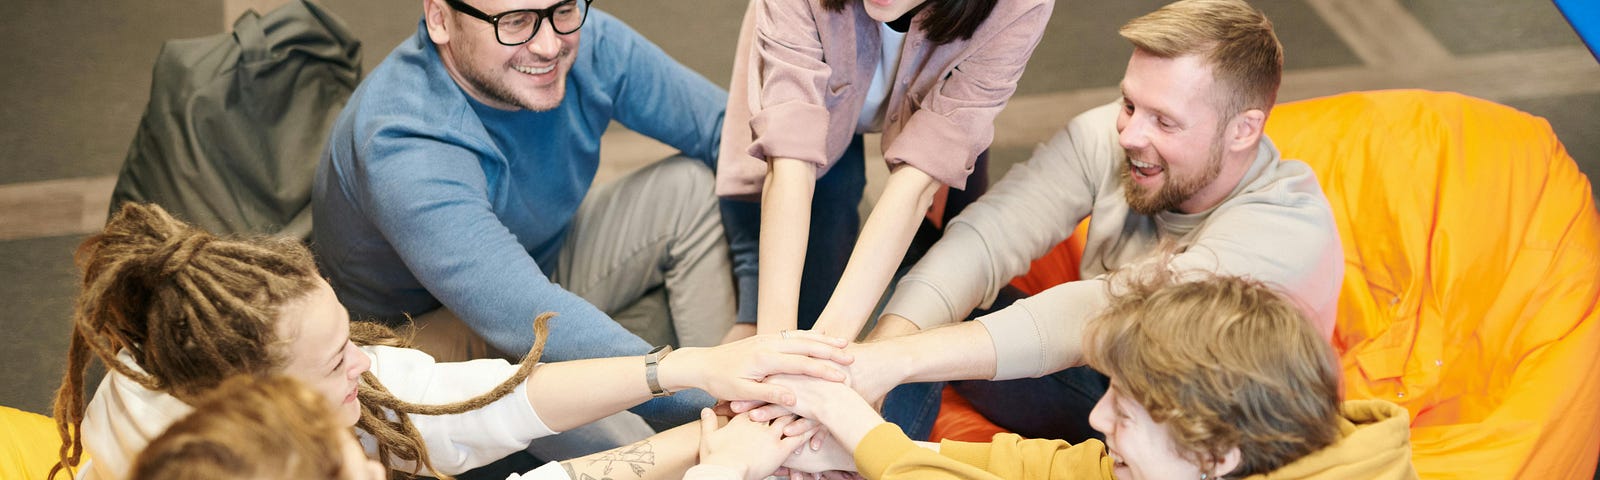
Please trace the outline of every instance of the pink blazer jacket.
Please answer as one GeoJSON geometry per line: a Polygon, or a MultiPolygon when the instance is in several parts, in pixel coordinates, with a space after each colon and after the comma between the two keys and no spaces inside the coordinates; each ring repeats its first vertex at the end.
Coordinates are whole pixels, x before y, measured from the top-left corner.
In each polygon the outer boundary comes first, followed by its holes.
{"type": "MultiPolygon", "coordinates": [[[[819,178],[839,158],[852,139],[868,89],[880,58],[881,43],[878,23],[867,15],[860,1],[849,1],[844,11],[827,11],[818,0],[752,0],[741,27],[724,126],[717,177],[717,194],[729,197],[754,197],[760,193],[767,170],[766,158],[785,157],[815,163],[819,178]]],[[[919,26],[928,9],[918,15],[906,37],[886,105],[882,144],[884,157],[891,166],[905,162],[949,186],[963,189],[977,155],[989,147],[994,131],[993,121],[1013,93],[1026,63],[1041,38],[1055,2],[1049,0],[1000,0],[988,19],[967,39],[936,46],[919,26]]]]}

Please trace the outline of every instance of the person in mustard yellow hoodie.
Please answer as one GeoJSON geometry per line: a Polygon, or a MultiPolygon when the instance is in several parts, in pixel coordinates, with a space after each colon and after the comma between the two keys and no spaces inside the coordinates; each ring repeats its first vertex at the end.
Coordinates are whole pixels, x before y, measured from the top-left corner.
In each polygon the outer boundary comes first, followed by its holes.
{"type": "MultiPolygon", "coordinates": [[[[824,424],[838,443],[830,469],[853,469],[870,479],[1308,479],[1417,479],[1410,457],[1408,414],[1399,406],[1380,400],[1341,401],[1336,354],[1297,305],[1260,282],[1241,277],[1185,274],[1181,280],[1172,271],[1150,270],[1122,273],[1109,306],[1086,327],[1085,348],[1089,365],[1111,377],[1111,388],[1090,413],[1090,424],[1107,438],[1075,444],[1057,440],[1025,439],[1010,433],[996,435],[991,443],[943,442],[937,445],[914,443],[896,426],[887,422],[845,384],[785,377],[767,380],[790,387],[798,395],[794,412],[824,424]]],[[[766,410],[749,412],[758,421],[766,410]]]]}

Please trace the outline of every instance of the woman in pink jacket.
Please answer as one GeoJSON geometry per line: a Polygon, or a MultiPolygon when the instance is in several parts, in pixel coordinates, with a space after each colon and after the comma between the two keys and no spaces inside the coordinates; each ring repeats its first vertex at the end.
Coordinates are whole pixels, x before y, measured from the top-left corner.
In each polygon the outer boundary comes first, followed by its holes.
{"type": "Polygon", "coordinates": [[[856,336],[877,304],[941,187],[983,188],[982,174],[970,179],[993,137],[993,120],[1014,92],[1027,60],[1042,36],[1054,2],[1042,0],[753,0],[744,20],[731,85],[717,176],[717,194],[735,200],[760,200],[759,209],[750,202],[726,202],[724,212],[735,255],[759,255],[759,285],[741,285],[741,322],[757,322],[762,333],[804,328],[842,337],[856,336]],[[861,230],[856,211],[865,185],[861,134],[882,132],[882,153],[891,172],[885,189],[861,230]]]}

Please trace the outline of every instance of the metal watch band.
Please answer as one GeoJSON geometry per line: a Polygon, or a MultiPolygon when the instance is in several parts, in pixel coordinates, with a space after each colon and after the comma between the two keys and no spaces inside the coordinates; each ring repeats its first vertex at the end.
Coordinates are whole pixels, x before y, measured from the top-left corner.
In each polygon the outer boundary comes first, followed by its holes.
{"type": "Polygon", "coordinates": [[[658,370],[659,362],[668,354],[672,351],[671,345],[663,345],[653,348],[646,356],[646,368],[645,375],[648,387],[653,398],[657,398],[669,396],[674,393],[667,391],[661,387],[658,377],[658,370]]]}

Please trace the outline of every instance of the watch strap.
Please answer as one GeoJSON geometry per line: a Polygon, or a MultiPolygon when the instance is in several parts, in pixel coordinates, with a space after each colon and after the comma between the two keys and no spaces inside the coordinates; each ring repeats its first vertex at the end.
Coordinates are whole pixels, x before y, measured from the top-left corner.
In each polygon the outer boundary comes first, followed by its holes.
{"type": "Polygon", "coordinates": [[[658,369],[660,361],[673,350],[670,345],[662,345],[654,348],[645,356],[646,366],[645,374],[647,385],[651,393],[652,398],[658,398],[672,395],[673,393],[666,390],[659,384],[658,369]]]}

